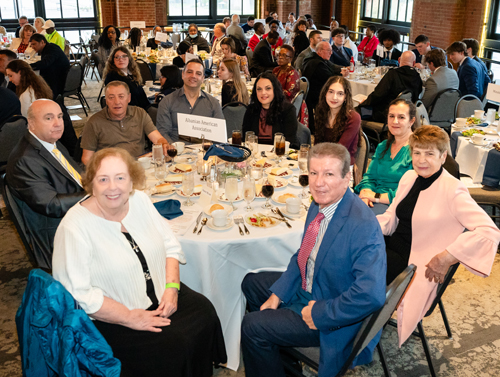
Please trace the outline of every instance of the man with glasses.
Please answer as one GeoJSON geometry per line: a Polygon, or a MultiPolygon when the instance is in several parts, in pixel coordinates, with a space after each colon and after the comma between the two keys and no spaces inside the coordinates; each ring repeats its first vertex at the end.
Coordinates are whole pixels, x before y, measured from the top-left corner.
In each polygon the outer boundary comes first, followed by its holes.
{"type": "Polygon", "coordinates": [[[297,71],[290,64],[293,59],[294,55],[294,51],[292,47],[284,44],[281,49],[277,56],[278,67],[273,69],[273,74],[275,75],[282,86],[285,96],[289,102],[291,102],[300,89],[300,77],[297,71]]]}
{"type": "Polygon", "coordinates": [[[333,41],[332,46],[332,54],[330,58],[330,61],[337,65],[345,67],[349,67],[351,58],[354,55],[351,49],[344,46],[346,31],[341,28],[337,28],[332,31],[331,36],[333,41]]]}
{"type": "Polygon", "coordinates": [[[19,25],[16,29],[15,33],[15,37],[18,38],[20,37],[20,31],[23,26],[29,22],[27,17],[23,15],[18,19],[19,23],[19,25]]]}

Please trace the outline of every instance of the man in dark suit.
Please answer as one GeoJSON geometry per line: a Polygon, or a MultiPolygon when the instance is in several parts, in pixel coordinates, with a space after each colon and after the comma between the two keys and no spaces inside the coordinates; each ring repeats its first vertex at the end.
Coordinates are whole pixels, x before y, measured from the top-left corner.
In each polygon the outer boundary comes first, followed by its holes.
{"type": "Polygon", "coordinates": [[[55,233],[61,219],[71,207],[85,196],[81,183],[81,169],[70,156],[64,146],[58,141],[62,135],[64,129],[63,114],[59,105],[51,100],[38,100],[33,102],[28,111],[28,129],[23,137],[11,153],[7,166],[6,180],[21,211],[24,222],[27,228],[28,238],[34,249],[36,261],[40,267],[51,268],[53,244],[55,233]]]}
{"type": "Polygon", "coordinates": [[[384,76],[374,90],[356,109],[361,115],[363,120],[371,120],[376,122],[385,123],[387,120],[387,111],[390,103],[403,91],[408,90],[412,91],[412,103],[416,101],[422,90],[422,81],[419,74],[414,68],[415,56],[412,51],[405,51],[398,60],[400,67],[390,70],[384,76]]]}
{"type": "Polygon", "coordinates": [[[345,67],[349,67],[351,58],[354,55],[351,49],[344,46],[346,31],[341,28],[337,28],[332,31],[331,36],[333,41],[332,48],[332,54],[330,58],[330,61],[337,65],[345,67]]]}
{"type": "MultiPolygon", "coordinates": [[[[318,376],[336,376],[352,350],[354,339],[366,317],[384,304],[386,284],[386,256],[384,239],[374,213],[349,189],[350,171],[350,154],[341,144],[319,143],[310,150],[308,165],[310,190],[314,199],[307,215],[303,238],[299,251],[293,255],[285,273],[265,272],[248,274],[241,285],[251,311],[243,319],[241,334],[243,358],[247,377],[268,377],[286,376],[280,357],[280,347],[321,347],[318,376]]],[[[381,331],[354,361],[354,366],[371,362],[374,348],[380,339],[381,331]]]]}
{"type": "Polygon", "coordinates": [[[316,51],[316,45],[322,41],[322,35],[320,31],[314,30],[309,33],[309,41],[310,45],[298,55],[295,61],[294,65],[296,69],[301,71],[302,73],[303,67],[303,62],[306,56],[307,56],[313,52],[316,51]]]}
{"type": "Polygon", "coordinates": [[[43,35],[39,34],[34,34],[30,39],[31,47],[41,56],[41,60],[31,64],[32,70],[40,70],[40,76],[43,77],[53,92],[53,99],[56,99],[59,94],[63,94],[67,75],[70,67],[69,60],[59,46],[52,43],[48,43],[43,35]]]}
{"type": "Polygon", "coordinates": [[[467,45],[463,42],[458,41],[451,44],[446,50],[446,52],[449,56],[452,62],[459,65],[457,72],[460,81],[459,90],[462,96],[469,94],[474,95],[480,99],[482,99],[490,80],[487,74],[483,70],[480,64],[473,59],[467,56],[467,45]]]}
{"type": "Polygon", "coordinates": [[[329,60],[332,53],[332,48],[328,42],[323,41],[317,44],[316,51],[304,58],[303,69],[302,75],[308,79],[309,83],[309,91],[306,100],[306,102],[310,116],[309,117],[309,128],[311,129],[311,133],[314,134],[314,115],[313,111],[319,100],[319,95],[323,86],[330,77],[334,75],[340,75],[344,73],[347,75],[348,70],[342,70],[342,67],[336,65],[329,60]]]}
{"type": "Polygon", "coordinates": [[[259,42],[255,48],[252,58],[251,66],[250,67],[250,71],[253,77],[257,76],[261,73],[266,71],[271,70],[277,67],[277,63],[273,58],[271,46],[275,45],[279,37],[278,32],[272,31],[268,33],[267,37],[263,39],[259,42]]]}
{"type": "Polygon", "coordinates": [[[2,49],[0,52],[0,87],[5,87],[9,89],[15,93],[16,91],[16,87],[13,83],[8,80],[6,73],[6,68],[9,62],[13,60],[17,59],[17,55],[13,51],[6,49],[2,49]]]}
{"type": "Polygon", "coordinates": [[[8,89],[0,86],[0,129],[7,120],[16,115],[21,115],[21,105],[19,100],[15,93],[8,89]]]}
{"type": "Polygon", "coordinates": [[[487,83],[491,82],[490,78],[488,74],[488,69],[483,60],[478,57],[477,55],[479,51],[480,46],[478,41],[472,38],[467,38],[469,39],[463,39],[462,42],[466,43],[467,49],[467,56],[468,56],[480,65],[483,75],[485,78],[485,83],[484,85],[485,89],[482,93],[486,92],[487,83]],[[487,81],[486,83],[486,79],[487,77],[487,81]]]}
{"type": "Polygon", "coordinates": [[[459,80],[455,70],[447,67],[445,60],[445,55],[442,49],[436,48],[438,49],[431,49],[425,56],[425,61],[432,73],[432,74],[425,83],[424,87],[425,89],[422,101],[427,110],[429,110],[437,94],[443,90],[448,89],[458,89],[459,85],[459,80]]]}
{"type": "Polygon", "coordinates": [[[19,21],[19,25],[16,29],[15,33],[15,37],[18,38],[20,37],[20,31],[24,25],[28,23],[29,21],[27,17],[23,15],[17,20],[19,21]]]}

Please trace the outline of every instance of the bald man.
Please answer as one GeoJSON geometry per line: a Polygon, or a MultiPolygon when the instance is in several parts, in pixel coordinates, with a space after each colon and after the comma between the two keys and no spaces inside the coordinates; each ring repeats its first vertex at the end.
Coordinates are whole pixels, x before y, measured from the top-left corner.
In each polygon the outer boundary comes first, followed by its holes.
{"type": "Polygon", "coordinates": [[[389,103],[395,99],[399,94],[405,90],[410,90],[412,93],[412,101],[415,102],[422,90],[422,81],[419,74],[414,68],[416,56],[412,51],[405,51],[398,60],[400,67],[391,70],[382,78],[380,82],[366,100],[359,105],[356,109],[361,115],[363,120],[371,120],[376,122],[385,123],[387,120],[387,114],[389,103]]]}
{"type": "Polygon", "coordinates": [[[7,166],[6,178],[15,200],[20,208],[27,231],[29,240],[33,247],[37,264],[44,268],[51,268],[52,252],[55,233],[61,219],[71,207],[84,197],[84,193],[81,183],[82,170],[69,154],[65,147],[59,142],[64,130],[63,113],[59,105],[54,101],[43,99],[33,102],[28,111],[28,129],[11,154],[7,166]]]}

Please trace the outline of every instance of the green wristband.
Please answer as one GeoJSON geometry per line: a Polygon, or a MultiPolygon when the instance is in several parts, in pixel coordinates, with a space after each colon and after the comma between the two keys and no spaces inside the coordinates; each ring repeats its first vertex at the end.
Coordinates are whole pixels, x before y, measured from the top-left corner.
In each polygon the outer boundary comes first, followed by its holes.
{"type": "Polygon", "coordinates": [[[178,283],[167,283],[165,287],[165,289],[170,288],[176,288],[179,292],[180,290],[180,284],[178,283]]]}

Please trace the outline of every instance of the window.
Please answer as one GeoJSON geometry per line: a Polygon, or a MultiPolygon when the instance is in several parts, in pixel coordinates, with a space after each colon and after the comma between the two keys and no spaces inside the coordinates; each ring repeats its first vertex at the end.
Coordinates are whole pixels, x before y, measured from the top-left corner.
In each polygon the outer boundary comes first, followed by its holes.
{"type": "Polygon", "coordinates": [[[234,14],[242,15],[242,22],[247,16],[255,14],[255,0],[169,0],[169,13],[170,21],[175,22],[190,22],[185,19],[185,16],[191,16],[192,20],[190,21],[202,24],[205,23],[212,25],[222,17],[234,14]]]}
{"type": "Polygon", "coordinates": [[[411,24],[411,20],[413,5],[413,0],[391,0],[389,18],[389,20],[393,21],[410,22],[411,24]]]}

